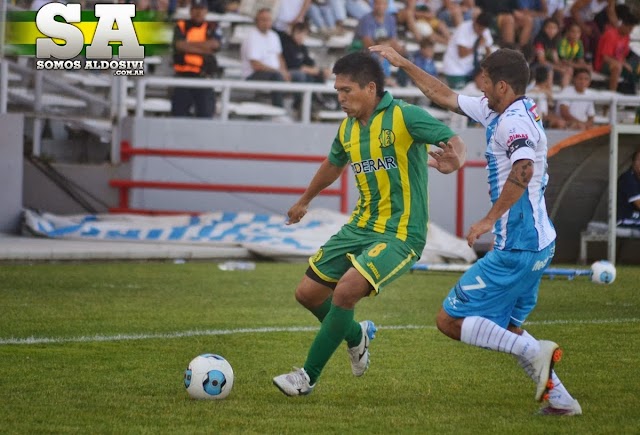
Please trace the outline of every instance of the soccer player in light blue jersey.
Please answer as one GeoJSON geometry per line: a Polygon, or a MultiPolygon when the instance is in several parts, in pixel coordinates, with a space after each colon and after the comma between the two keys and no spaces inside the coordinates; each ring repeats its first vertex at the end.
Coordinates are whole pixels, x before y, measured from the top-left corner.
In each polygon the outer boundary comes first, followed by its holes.
{"type": "Polygon", "coordinates": [[[548,181],[547,166],[547,139],[534,101],[524,95],[529,78],[529,67],[522,53],[508,49],[499,49],[481,61],[483,97],[470,97],[457,94],[437,79],[414,65],[387,46],[374,46],[369,50],[379,53],[394,65],[403,69],[426,96],[437,104],[459,114],[465,115],[486,127],[487,148],[485,153],[492,206],[486,216],[471,226],[466,239],[471,247],[482,234],[494,231],[494,249],[474,264],[460,279],[448,294],[437,317],[437,325],[440,331],[451,338],[471,345],[514,355],[522,368],[537,385],[535,400],[549,402],[539,412],[544,415],[578,415],[582,413],[579,403],[570,395],[553,370],[554,363],[561,358],[561,349],[552,341],[536,339],[521,327],[535,306],[542,274],[554,256],[556,232],[547,214],[544,191],[548,181]]]}

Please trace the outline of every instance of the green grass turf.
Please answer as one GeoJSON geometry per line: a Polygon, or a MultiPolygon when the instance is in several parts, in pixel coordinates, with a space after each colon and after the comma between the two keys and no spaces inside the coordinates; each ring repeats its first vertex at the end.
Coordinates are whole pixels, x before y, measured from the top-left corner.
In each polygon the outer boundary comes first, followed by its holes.
{"type": "Polygon", "coordinates": [[[556,340],[566,352],[556,371],[583,407],[584,416],[556,418],[535,416],[534,386],[509,355],[470,347],[442,336],[434,327],[435,313],[459,274],[427,272],[410,273],[387,287],[379,297],[363,300],[356,309],[357,319],[371,318],[381,327],[371,348],[372,365],[363,378],[352,377],[345,349],[339,349],[327,366],[313,394],[300,398],[286,398],[271,383],[271,378],[302,364],[315,331],[283,328],[318,327],[315,318],[294,302],[293,291],[305,269],[305,264],[259,263],[255,271],[222,272],[212,263],[82,263],[76,264],[0,265],[0,433],[274,433],[539,434],[617,434],[640,433],[640,365],[637,352],[640,347],[640,268],[619,267],[616,283],[608,286],[591,284],[587,278],[543,280],[538,307],[530,317],[528,329],[535,337],[556,340]],[[235,385],[229,397],[221,401],[196,401],[189,399],[182,382],[183,371],[194,356],[208,352],[223,354],[235,369],[235,385]],[[222,335],[215,331],[248,329],[222,335]],[[262,331],[258,328],[282,328],[276,331],[262,331]]]}

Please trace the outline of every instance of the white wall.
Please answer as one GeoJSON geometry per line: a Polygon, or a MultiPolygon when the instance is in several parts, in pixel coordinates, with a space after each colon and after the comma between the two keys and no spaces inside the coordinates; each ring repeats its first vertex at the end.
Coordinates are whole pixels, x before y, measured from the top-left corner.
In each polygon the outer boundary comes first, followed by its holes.
{"type": "MultiPolygon", "coordinates": [[[[136,118],[131,130],[123,134],[136,148],[162,148],[315,155],[326,156],[339,124],[279,124],[259,122],[231,121],[226,122],[191,119],[174,120],[170,123],[160,118],[136,118]]],[[[132,159],[132,179],[141,180],[283,186],[306,187],[320,163],[295,163],[155,157],[138,157],[132,159]]],[[[242,211],[262,213],[280,213],[284,215],[298,195],[286,195],[152,190],[132,189],[130,207],[165,210],[205,211],[210,210],[242,211]]],[[[433,221],[449,232],[455,233],[456,198],[456,175],[446,175],[430,170],[430,212],[433,221]]],[[[465,174],[465,187],[464,229],[483,216],[489,208],[486,175],[484,168],[467,168],[465,174]]],[[[466,129],[459,132],[468,147],[468,160],[484,160],[485,138],[484,129],[466,129]]],[[[315,199],[311,206],[339,210],[339,198],[322,196],[315,199]]],[[[353,181],[349,176],[349,212],[358,198],[353,181]]]]}

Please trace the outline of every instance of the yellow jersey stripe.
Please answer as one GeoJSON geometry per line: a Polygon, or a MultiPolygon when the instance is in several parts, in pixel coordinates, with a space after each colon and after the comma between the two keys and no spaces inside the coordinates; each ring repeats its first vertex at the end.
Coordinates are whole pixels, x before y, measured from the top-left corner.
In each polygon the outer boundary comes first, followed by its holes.
{"type": "MultiPolygon", "coordinates": [[[[403,212],[400,218],[396,237],[401,240],[406,241],[408,234],[408,229],[411,207],[411,186],[409,176],[408,148],[405,150],[397,151],[396,155],[402,187],[403,203],[403,212]]],[[[405,124],[403,115],[400,107],[396,106],[394,109],[394,130],[398,138],[410,136],[405,124]]],[[[410,148],[412,141],[407,141],[410,148]]],[[[401,140],[397,143],[406,143],[401,140]]]]}
{"type": "MultiPolygon", "coordinates": [[[[359,204],[360,214],[360,218],[357,223],[358,227],[364,228],[371,215],[370,205],[371,199],[371,195],[370,188],[367,182],[366,173],[362,172],[356,175],[357,183],[360,187],[360,200],[359,204]]],[[[360,135],[361,131],[359,122],[355,120],[352,126],[350,138],[352,146],[351,147],[351,162],[358,162],[362,160],[360,142],[360,135]]]]}
{"type": "Polygon", "coordinates": [[[309,265],[318,276],[322,279],[327,282],[338,282],[338,279],[336,279],[329,277],[321,272],[315,265],[312,260],[313,257],[310,257],[308,261],[309,265]]]}
{"type": "MultiPolygon", "coordinates": [[[[387,170],[375,171],[380,200],[377,205],[377,212],[378,216],[374,224],[373,229],[378,232],[385,233],[386,224],[391,216],[391,199],[390,180],[387,170]]],[[[376,133],[382,131],[383,112],[375,117],[370,126],[370,157],[374,162],[379,159],[384,160],[380,139],[376,133]]]]}
{"type": "MultiPolygon", "coordinates": [[[[371,284],[374,289],[375,293],[375,295],[379,294],[379,283],[376,283],[375,278],[369,274],[369,272],[365,269],[356,261],[356,257],[352,254],[348,253],[347,256],[351,262],[354,268],[359,271],[362,276],[371,284]]],[[[371,294],[372,297],[374,294],[371,294]]]]}
{"type": "MultiPolygon", "coordinates": [[[[416,253],[412,250],[411,249],[411,253],[400,263],[386,276],[378,282],[378,287],[382,286],[384,282],[388,281],[390,279],[400,271],[407,263],[411,262],[414,257],[416,257],[416,253]]],[[[377,288],[376,286],[376,290],[377,292],[377,288]]]]}

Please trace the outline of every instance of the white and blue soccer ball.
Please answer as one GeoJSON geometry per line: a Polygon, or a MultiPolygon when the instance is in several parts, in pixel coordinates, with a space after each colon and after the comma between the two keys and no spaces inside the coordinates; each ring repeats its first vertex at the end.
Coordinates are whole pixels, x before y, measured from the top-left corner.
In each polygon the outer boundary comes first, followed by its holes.
{"type": "Polygon", "coordinates": [[[227,397],[232,389],[234,381],[234,372],[229,362],[222,356],[215,354],[202,354],[193,359],[184,373],[184,385],[189,395],[195,399],[223,399],[227,397]]]}
{"type": "Polygon", "coordinates": [[[592,282],[600,284],[609,284],[613,283],[616,277],[616,269],[614,265],[610,262],[605,260],[595,261],[591,266],[591,278],[592,282]]]}

